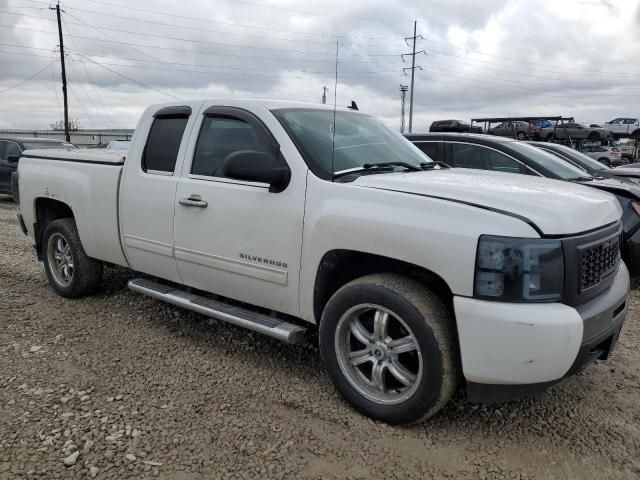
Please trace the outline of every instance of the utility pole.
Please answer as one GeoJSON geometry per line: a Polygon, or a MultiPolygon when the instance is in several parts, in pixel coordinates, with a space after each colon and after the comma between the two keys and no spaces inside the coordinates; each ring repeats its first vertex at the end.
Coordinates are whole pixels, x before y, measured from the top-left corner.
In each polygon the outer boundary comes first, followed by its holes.
{"type": "Polygon", "coordinates": [[[422,35],[417,35],[417,21],[414,21],[414,29],[413,36],[405,38],[405,42],[407,45],[412,47],[412,53],[400,55],[403,61],[405,56],[412,56],[411,67],[409,67],[402,69],[406,76],[406,70],[411,70],[410,104],[409,109],[409,126],[408,130],[411,134],[413,123],[413,115],[414,93],[415,69],[423,70],[421,66],[415,64],[416,55],[422,53],[426,54],[425,50],[416,51],[417,38],[423,39],[422,35]],[[413,40],[410,46],[408,40],[413,40]]]}
{"type": "MultiPolygon", "coordinates": [[[[61,13],[60,4],[58,0],[55,8],[57,16],[57,21],[59,37],[60,56],[61,64],[62,85],[64,109],[64,124],[65,138],[68,143],[70,140],[68,114],[68,108],[67,85],[65,63],[65,59],[63,39],[61,20],[61,13]]],[[[50,9],[54,10],[51,6],[50,9]]]]}
{"type": "Polygon", "coordinates": [[[328,87],[324,86],[323,87],[322,104],[326,104],[326,96],[327,88],[328,87]]]}
{"type": "Polygon", "coordinates": [[[400,85],[401,99],[401,123],[400,132],[404,134],[405,126],[405,109],[406,93],[408,90],[408,86],[406,85],[400,85]]]}

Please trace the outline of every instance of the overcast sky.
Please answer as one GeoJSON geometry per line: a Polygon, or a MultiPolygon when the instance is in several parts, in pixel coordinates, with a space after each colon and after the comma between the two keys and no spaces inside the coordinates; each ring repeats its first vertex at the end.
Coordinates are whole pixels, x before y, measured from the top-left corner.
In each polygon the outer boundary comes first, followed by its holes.
{"type": "MultiPolygon", "coordinates": [[[[145,105],[181,99],[204,98],[280,98],[320,102],[324,85],[328,88],[328,103],[333,103],[336,41],[339,45],[337,103],[345,106],[355,99],[361,110],[379,116],[396,129],[400,123],[400,83],[409,84],[410,76],[404,76],[401,54],[411,52],[403,39],[413,35],[413,19],[418,21],[418,49],[427,52],[415,57],[422,70],[416,71],[414,118],[414,131],[426,131],[431,120],[451,118],[468,119],[480,116],[567,115],[588,123],[602,122],[618,116],[640,115],[640,0],[493,0],[473,1],[453,0],[408,2],[404,0],[320,0],[312,3],[293,0],[136,0],[64,0],[62,6],[71,117],[78,119],[83,128],[133,128],[145,105]]],[[[0,128],[47,128],[50,123],[63,117],[56,15],[45,0],[0,0],[0,128]],[[4,91],[39,73],[26,83],[4,91]]]]}

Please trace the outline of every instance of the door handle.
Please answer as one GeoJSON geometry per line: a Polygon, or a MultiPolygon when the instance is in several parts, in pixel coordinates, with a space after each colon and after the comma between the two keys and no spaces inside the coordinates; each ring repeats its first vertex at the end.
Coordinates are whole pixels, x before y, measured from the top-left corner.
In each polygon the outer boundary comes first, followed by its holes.
{"type": "Polygon", "coordinates": [[[208,202],[202,200],[199,195],[192,195],[187,198],[179,198],[179,204],[190,207],[205,208],[208,206],[208,202]]]}

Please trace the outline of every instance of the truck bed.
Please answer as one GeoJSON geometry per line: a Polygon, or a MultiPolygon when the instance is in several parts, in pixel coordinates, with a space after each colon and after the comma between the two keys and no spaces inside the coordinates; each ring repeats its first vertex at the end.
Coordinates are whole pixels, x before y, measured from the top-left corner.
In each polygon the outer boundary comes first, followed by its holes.
{"type": "Polygon", "coordinates": [[[58,150],[39,150],[26,150],[22,155],[23,158],[34,158],[52,160],[59,160],[71,162],[87,163],[91,163],[109,165],[120,165],[124,164],[126,155],[121,151],[96,151],[96,149],[80,149],[76,151],[58,150]]]}
{"type": "Polygon", "coordinates": [[[75,217],[79,235],[87,255],[110,263],[128,266],[119,237],[119,196],[120,180],[125,158],[122,152],[97,153],[91,150],[72,152],[59,150],[28,150],[23,153],[18,166],[18,178],[22,212],[24,222],[31,238],[36,238],[35,226],[38,206],[48,202],[62,202],[70,207],[75,217]]]}

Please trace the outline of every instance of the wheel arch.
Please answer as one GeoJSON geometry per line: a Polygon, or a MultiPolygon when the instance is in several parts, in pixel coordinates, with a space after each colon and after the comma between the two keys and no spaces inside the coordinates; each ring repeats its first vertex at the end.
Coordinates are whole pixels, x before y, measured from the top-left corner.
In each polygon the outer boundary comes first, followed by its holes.
{"type": "Polygon", "coordinates": [[[316,324],[319,324],[325,306],[333,294],[344,285],[357,278],[374,273],[396,273],[416,280],[434,293],[443,303],[453,316],[453,296],[451,288],[441,276],[423,267],[389,257],[359,251],[342,249],[336,249],[325,253],[320,262],[316,274],[314,288],[313,310],[316,324]]]}
{"type": "Polygon", "coordinates": [[[34,200],[34,238],[38,259],[42,261],[42,236],[48,224],[55,220],[66,218],[75,218],[73,210],[67,203],[54,199],[46,197],[39,197],[34,200]]]}

